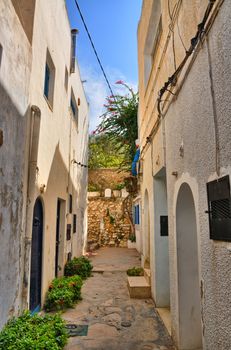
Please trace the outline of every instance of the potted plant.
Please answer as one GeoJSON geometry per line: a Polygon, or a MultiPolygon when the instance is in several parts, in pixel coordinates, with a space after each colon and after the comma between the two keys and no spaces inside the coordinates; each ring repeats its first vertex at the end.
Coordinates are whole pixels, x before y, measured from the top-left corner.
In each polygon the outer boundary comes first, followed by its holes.
{"type": "Polygon", "coordinates": [[[136,238],[135,234],[130,234],[128,241],[128,248],[131,249],[136,249],[136,238]]]}

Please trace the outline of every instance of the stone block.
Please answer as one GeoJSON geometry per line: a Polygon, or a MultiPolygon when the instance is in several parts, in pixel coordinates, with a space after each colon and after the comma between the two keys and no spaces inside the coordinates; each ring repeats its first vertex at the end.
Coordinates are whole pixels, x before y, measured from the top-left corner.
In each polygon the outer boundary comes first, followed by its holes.
{"type": "Polygon", "coordinates": [[[126,198],[129,194],[125,188],[121,190],[121,194],[122,198],[126,198]]]}
{"type": "Polygon", "coordinates": [[[119,198],[121,196],[121,192],[118,190],[113,190],[113,195],[115,198],[119,198]]]}
{"type": "Polygon", "coordinates": [[[100,197],[100,192],[88,192],[88,198],[100,197]]]}
{"type": "Polygon", "coordinates": [[[111,198],[112,194],[112,193],[111,189],[105,189],[105,198],[111,198]]]}

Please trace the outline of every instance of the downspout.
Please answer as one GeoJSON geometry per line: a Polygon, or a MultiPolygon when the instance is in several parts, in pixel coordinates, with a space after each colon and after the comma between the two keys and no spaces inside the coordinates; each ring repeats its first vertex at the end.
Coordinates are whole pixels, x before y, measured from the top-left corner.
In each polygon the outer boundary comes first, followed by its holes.
{"type": "Polygon", "coordinates": [[[29,285],[30,260],[32,233],[33,211],[34,207],[35,197],[35,188],[37,168],[38,149],[40,128],[41,112],[37,106],[33,105],[31,107],[31,114],[29,132],[29,152],[27,189],[26,208],[26,225],[24,243],[24,264],[23,283],[22,304],[24,309],[28,309],[29,285]]]}

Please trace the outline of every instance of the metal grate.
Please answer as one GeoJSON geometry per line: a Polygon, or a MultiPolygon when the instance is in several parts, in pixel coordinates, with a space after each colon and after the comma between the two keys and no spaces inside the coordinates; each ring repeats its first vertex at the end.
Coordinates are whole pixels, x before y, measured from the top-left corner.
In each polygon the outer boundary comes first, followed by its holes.
{"type": "Polygon", "coordinates": [[[211,182],[207,183],[207,187],[208,205],[209,209],[208,212],[209,216],[210,238],[214,240],[231,241],[231,208],[230,185],[229,176],[226,176],[211,182]]]}
{"type": "Polygon", "coordinates": [[[225,199],[215,200],[210,203],[211,205],[211,209],[212,219],[220,219],[231,218],[231,206],[230,199],[228,198],[225,199]]]}

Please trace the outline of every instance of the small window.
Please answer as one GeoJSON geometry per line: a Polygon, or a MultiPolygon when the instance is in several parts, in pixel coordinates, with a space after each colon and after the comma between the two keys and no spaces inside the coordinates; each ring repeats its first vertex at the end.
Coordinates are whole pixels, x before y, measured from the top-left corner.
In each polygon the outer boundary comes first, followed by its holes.
{"type": "Polygon", "coordinates": [[[77,216],[75,213],[73,216],[73,233],[76,233],[77,231],[77,216]]]}
{"type": "Polygon", "coordinates": [[[139,205],[135,205],[134,207],[133,218],[133,222],[135,225],[139,225],[140,223],[140,210],[139,205]]]}
{"type": "Polygon", "coordinates": [[[72,203],[73,199],[72,201],[72,196],[70,193],[69,198],[69,213],[72,213],[72,203]]]}
{"type": "Polygon", "coordinates": [[[44,90],[44,95],[46,98],[47,102],[48,102],[50,107],[53,107],[54,90],[55,80],[55,67],[51,58],[49,51],[47,49],[47,54],[45,67],[45,71],[44,90]]]}
{"type": "Polygon", "coordinates": [[[160,236],[168,236],[168,216],[160,216],[160,236]]]}
{"type": "Polygon", "coordinates": [[[67,240],[71,240],[71,224],[67,224],[66,234],[66,238],[67,240]]]}
{"type": "Polygon", "coordinates": [[[70,105],[72,113],[76,121],[78,122],[78,108],[74,95],[72,90],[71,94],[70,105]]]}
{"type": "Polygon", "coordinates": [[[68,90],[68,70],[66,66],[65,69],[65,79],[64,83],[66,91],[68,90]]]}

